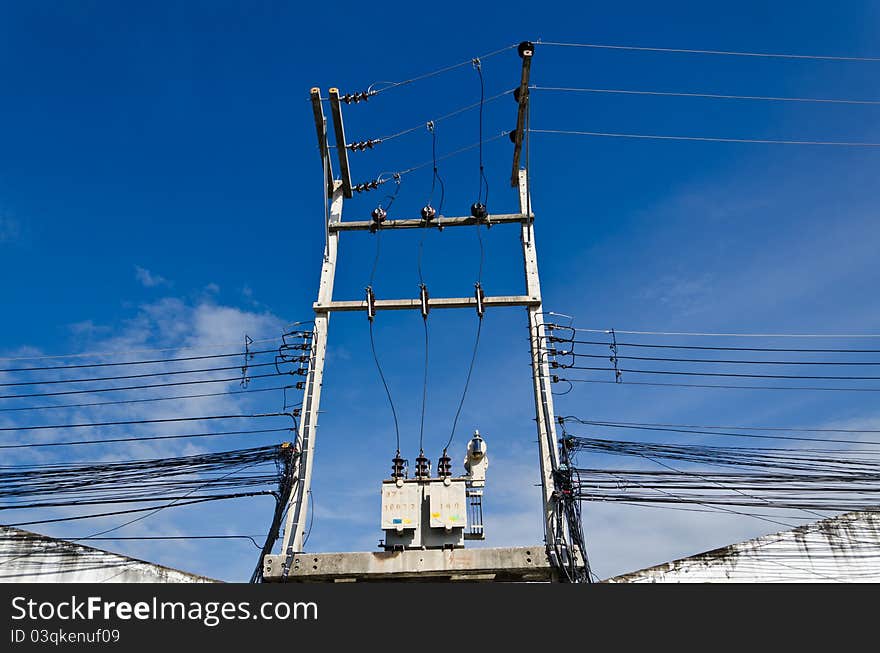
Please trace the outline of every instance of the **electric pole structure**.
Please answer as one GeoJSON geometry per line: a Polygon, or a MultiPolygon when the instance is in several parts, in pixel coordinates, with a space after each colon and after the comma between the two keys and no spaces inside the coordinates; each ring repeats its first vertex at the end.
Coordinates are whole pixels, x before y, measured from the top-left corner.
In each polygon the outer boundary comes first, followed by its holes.
{"type": "Polygon", "coordinates": [[[343,203],[358,190],[351,182],[340,95],[334,87],[329,92],[340,177],[334,178],[326,120],[319,88],[312,88],[311,96],[322,168],[324,173],[326,239],[317,300],[314,304],[315,319],[309,366],[303,386],[302,418],[297,441],[299,453],[280,554],[264,556],[263,578],[270,582],[399,579],[472,580],[535,580],[584,581],[588,568],[580,539],[571,537],[581,525],[569,523],[558,453],[551,379],[545,346],[546,338],[528,174],[519,164],[524,149],[528,163],[529,75],[535,45],[525,42],[518,46],[522,64],[521,82],[513,94],[518,106],[516,128],[509,134],[514,147],[511,186],[519,190],[519,213],[421,219],[342,220],[343,203]],[[502,307],[524,307],[527,311],[542,493],[544,543],[530,546],[474,549],[427,547],[359,553],[304,553],[304,540],[330,320],[333,312],[366,311],[371,320],[376,311],[407,310],[468,309],[479,312],[502,307]],[[473,296],[428,298],[426,291],[419,298],[375,299],[369,291],[367,299],[342,301],[332,299],[339,240],[343,232],[454,227],[488,225],[520,224],[525,290],[523,295],[505,296],[486,295],[478,282],[473,296]]]}

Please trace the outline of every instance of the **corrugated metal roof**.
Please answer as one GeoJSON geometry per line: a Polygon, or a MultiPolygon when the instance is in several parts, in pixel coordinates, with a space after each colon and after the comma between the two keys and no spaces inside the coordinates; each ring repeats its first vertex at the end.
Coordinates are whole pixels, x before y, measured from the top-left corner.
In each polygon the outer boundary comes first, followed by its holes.
{"type": "Polygon", "coordinates": [[[648,568],[611,578],[606,581],[615,583],[658,582],[880,582],[880,511],[857,511],[843,514],[785,531],[760,537],[648,568]]]}

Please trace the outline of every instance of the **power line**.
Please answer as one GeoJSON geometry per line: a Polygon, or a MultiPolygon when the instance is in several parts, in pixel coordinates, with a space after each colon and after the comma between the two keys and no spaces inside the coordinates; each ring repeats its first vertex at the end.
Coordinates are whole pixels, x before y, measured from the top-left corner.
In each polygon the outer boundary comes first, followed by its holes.
{"type": "MultiPolygon", "coordinates": [[[[201,350],[212,349],[221,347],[240,346],[240,342],[220,343],[159,348],[144,348],[112,351],[43,355],[7,357],[0,357],[0,361],[39,360],[96,357],[109,357],[127,354],[192,350],[201,350]]],[[[280,337],[254,339],[252,343],[257,344],[273,341],[277,341],[280,337]]],[[[300,325],[306,322],[297,322],[290,326],[300,325]]]]}
{"type": "MultiPolygon", "coordinates": [[[[464,61],[447,66],[404,80],[396,82],[387,82],[385,86],[377,89],[372,89],[375,84],[384,82],[376,82],[370,86],[370,93],[375,95],[391,89],[406,85],[454,70],[472,63],[473,57],[464,61]]],[[[477,57],[480,59],[486,59],[502,53],[517,47],[517,44],[511,44],[499,49],[477,57]]]]}
{"type": "Polygon", "coordinates": [[[369,321],[369,332],[371,348],[374,360],[387,397],[392,414],[394,423],[397,451],[400,452],[400,435],[397,415],[390,391],[379,361],[376,351],[373,333],[373,322],[371,318],[369,321]]]}
{"type": "Polygon", "coordinates": [[[845,387],[836,388],[828,387],[802,386],[752,386],[738,385],[704,384],[667,383],[651,382],[627,381],[622,382],[601,380],[564,378],[553,379],[570,383],[588,383],[620,385],[631,385],[661,387],[678,387],[701,388],[730,389],[757,390],[815,391],[865,392],[880,392],[880,388],[867,388],[845,387]]]}
{"type": "MultiPolygon", "coordinates": [[[[779,352],[792,353],[796,352],[819,353],[880,353],[880,349],[828,349],[806,348],[785,348],[765,347],[761,348],[747,347],[694,346],[690,345],[667,345],[652,343],[637,343],[617,341],[617,346],[622,347],[626,346],[631,347],[669,349],[704,350],[717,351],[769,352],[779,352]]],[[[610,342],[578,340],[549,336],[548,342],[568,342],[574,344],[601,345],[610,346],[610,342]]]]}
{"type": "MultiPolygon", "coordinates": [[[[424,162],[403,170],[397,173],[400,176],[402,176],[426,167],[434,165],[437,162],[456,156],[460,154],[480,147],[480,142],[473,143],[438,157],[434,160],[424,162]]],[[[487,144],[509,135],[503,131],[496,135],[482,140],[482,144],[487,144]]]]}
{"type": "MultiPolygon", "coordinates": [[[[859,376],[809,375],[756,374],[721,372],[703,372],[672,370],[648,370],[619,368],[620,373],[666,375],[713,377],[742,378],[777,379],[831,380],[880,380],[880,376],[859,376]]],[[[568,365],[560,364],[559,368],[593,371],[616,371],[612,368],[568,365]]]]}
{"type": "Polygon", "coordinates": [[[146,536],[94,537],[78,538],[78,541],[149,541],[156,540],[163,541],[186,540],[226,540],[230,539],[249,540],[258,549],[262,548],[256,541],[253,536],[241,535],[186,535],[184,536],[146,536]]]}
{"type": "Polygon", "coordinates": [[[603,94],[614,94],[648,96],[680,97],[691,98],[720,99],[784,102],[819,103],[853,105],[880,105],[880,100],[861,100],[830,98],[817,98],[741,95],[710,93],[682,92],[654,91],[646,90],[594,88],[560,87],[534,85],[529,87],[533,90],[553,92],[573,92],[603,94]]]}
{"type": "MultiPolygon", "coordinates": [[[[0,369],[0,372],[20,372],[43,371],[71,369],[80,369],[100,367],[123,366],[131,366],[149,364],[178,362],[222,358],[242,356],[243,352],[239,352],[209,355],[160,359],[117,362],[93,363],[69,365],[13,368],[0,369]]],[[[277,352],[273,349],[250,352],[249,353],[254,355],[277,352]]]]}
{"type": "Polygon", "coordinates": [[[51,523],[55,523],[129,514],[159,510],[170,507],[178,507],[213,501],[240,498],[246,498],[258,496],[272,495],[272,491],[262,491],[258,492],[234,493],[219,495],[212,495],[178,502],[174,502],[157,507],[143,508],[75,516],[4,524],[8,527],[17,527],[51,523]]]}
{"type": "Polygon", "coordinates": [[[255,418],[291,416],[287,413],[264,413],[260,414],[240,415],[228,415],[149,419],[119,421],[52,425],[25,426],[19,427],[1,427],[0,431],[17,431],[63,429],[108,426],[136,425],[161,423],[236,419],[250,419],[255,418]]]}
{"type": "Polygon", "coordinates": [[[261,393],[279,390],[284,390],[293,386],[275,386],[267,388],[237,390],[211,393],[205,393],[160,397],[99,402],[93,402],[74,404],[65,404],[0,408],[0,412],[13,412],[60,409],[88,407],[94,407],[154,402],[196,398],[203,398],[241,394],[261,393]]]}
{"type": "Polygon", "coordinates": [[[448,450],[454,438],[457,425],[466,397],[474,366],[478,350],[480,339],[482,324],[482,317],[480,317],[478,323],[474,345],[462,395],[454,418],[451,433],[449,439],[444,447],[444,451],[448,450]]]}
{"type": "MultiPolygon", "coordinates": [[[[880,333],[852,334],[853,333],[843,334],[769,333],[722,333],[700,332],[671,332],[649,331],[638,331],[614,329],[615,333],[631,335],[687,336],[710,337],[737,337],[760,338],[853,338],[857,339],[864,338],[880,338],[880,333]]],[[[566,327],[556,327],[577,332],[599,333],[610,334],[610,330],[566,327]]]]}
{"type": "MultiPolygon", "coordinates": [[[[680,358],[616,355],[615,359],[622,360],[660,361],[671,362],[702,363],[737,364],[780,365],[838,366],[871,366],[880,365],[880,361],[794,361],[760,360],[705,359],[701,358],[680,358]]],[[[608,358],[607,354],[585,354],[572,351],[568,353],[576,357],[587,358],[608,358]]],[[[617,343],[618,348],[621,343],[617,343]]]]}
{"type": "MultiPolygon", "coordinates": [[[[402,130],[380,138],[379,141],[384,142],[400,137],[424,128],[427,123],[437,123],[455,116],[480,106],[481,102],[478,101],[444,114],[439,117],[424,121],[415,126],[408,128],[402,130]]],[[[487,104],[507,95],[513,94],[513,89],[504,91],[485,99],[482,103],[487,104]]]]}
{"type": "MultiPolygon", "coordinates": [[[[219,379],[204,379],[189,381],[170,382],[164,383],[94,389],[72,390],[44,393],[34,393],[10,395],[0,395],[0,399],[12,399],[46,397],[68,395],[101,393],[108,392],[136,390],[152,388],[160,388],[176,386],[237,382],[240,382],[241,376],[232,377],[219,379]]],[[[250,379],[266,378],[282,376],[276,373],[271,374],[251,375],[250,379]]]]}
{"type": "MultiPolygon", "coordinates": [[[[289,432],[294,430],[290,428],[275,428],[271,429],[245,430],[234,431],[208,432],[189,434],[155,435],[117,438],[43,443],[39,442],[29,442],[24,444],[6,445],[0,445],[0,449],[11,449],[43,447],[56,447],[107,444],[125,442],[134,442],[179,439],[189,439],[207,437],[236,436],[243,435],[252,435],[272,433],[289,432]]],[[[39,467],[46,467],[45,464],[39,467]]],[[[11,466],[1,466],[6,468],[11,466]]]]}
{"type": "Polygon", "coordinates": [[[714,430],[703,430],[684,427],[677,428],[675,425],[651,426],[622,422],[605,422],[593,420],[584,420],[570,416],[563,418],[563,422],[570,421],[589,426],[596,426],[608,428],[690,434],[691,435],[708,435],[722,437],[733,437],[755,439],[780,440],[842,444],[857,444],[867,446],[880,446],[880,442],[875,442],[849,439],[829,438],[814,438],[777,435],[766,435],[747,433],[721,432],[714,430]]]}
{"type": "Polygon", "coordinates": [[[550,46],[599,49],[653,52],[733,56],[742,57],[771,58],[811,60],[860,62],[880,62],[880,57],[841,56],[833,55],[814,55],[787,53],[752,52],[744,51],[732,51],[704,49],[667,48],[624,45],[619,45],[587,43],[550,42],[536,41],[539,45],[550,46]]]}
{"type": "Polygon", "coordinates": [[[742,138],[686,136],[676,135],[661,135],[630,133],[602,132],[571,130],[539,129],[532,129],[532,133],[541,134],[572,135],[599,137],[607,137],[634,139],[711,142],[756,144],[800,145],[872,148],[880,147],[880,143],[872,142],[855,142],[833,141],[742,138]]]}
{"type": "MultiPolygon", "coordinates": [[[[242,369],[239,365],[208,368],[201,368],[189,370],[177,370],[146,373],[115,376],[69,379],[36,380],[21,382],[0,383],[0,387],[14,387],[40,385],[95,382],[122,380],[163,376],[171,376],[185,374],[194,374],[207,372],[226,371],[236,369],[242,369]]],[[[275,366],[276,362],[269,362],[265,363],[248,363],[248,368],[267,367],[275,366]]]]}
{"type": "Polygon", "coordinates": [[[880,430],[862,429],[848,429],[807,427],[755,426],[727,426],[723,425],[651,423],[633,422],[623,422],[612,420],[585,421],[573,416],[559,417],[560,420],[573,420],[580,423],[601,424],[611,423],[624,426],[639,426],[648,427],[652,426],[663,427],[690,428],[732,430],[773,431],[781,431],[845,433],[880,433],[880,430]]]}

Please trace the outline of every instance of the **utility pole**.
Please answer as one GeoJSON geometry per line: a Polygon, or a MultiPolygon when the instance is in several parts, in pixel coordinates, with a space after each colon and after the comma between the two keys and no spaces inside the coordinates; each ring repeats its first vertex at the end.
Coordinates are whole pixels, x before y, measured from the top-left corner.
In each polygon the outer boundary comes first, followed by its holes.
{"type": "Polygon", "coordinates": [[[519,190],[519,214],[410,219],[342,221],[343,201],[353,195],[339,92],[334,88],[329,90],[341,179],[333,179],[327,132],[319,89],[312,89],[311,95],[329,209],[325,213],[326,241],[317,300],[314,304],[315,317],[313,341],[303,397],[302,422],[296,446],[300,451],[280,555],[266,555],[262,574],[267,581],[388,579],[422,577],[448,580],[478,578],[533,580],[561,580],[563,570],[584,567],[579,549],[569,544],[568,527],[561,512],[556,477],[559,467],[553,401],[545,349],[545,332],[528,174],[519,164],[528,118],[528,81],[534,46],[525,42],[518,47],[522,63],[521,82],[515,95],[518,106],[517,127],[510,135],[515,148],[511,184],[519,190]],[[478,312],[503,307],[524,307],[527,311],[538,444],[545,543],[541,545],[487,549],[414,550],[366,553],[304,554],[303,539],[311,480],[330,316],[334,312],[365,311],[371,316],[382,310],[470,309],[478,312]],[[508,296],[485,295],[479,283],[473,296],[382,299],[333,300],[339,238],[343,232],[503,225],[520,224],[525,283],[525,294],[508,296]]]}

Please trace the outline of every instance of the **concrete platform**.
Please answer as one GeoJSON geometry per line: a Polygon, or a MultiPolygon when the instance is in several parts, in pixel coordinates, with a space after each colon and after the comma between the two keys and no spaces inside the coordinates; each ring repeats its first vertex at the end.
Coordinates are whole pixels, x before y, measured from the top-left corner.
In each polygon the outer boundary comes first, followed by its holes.
{"type": "Polygon", "coordinates": [[[496,582],[551,581],[554,572],[547,557],[543,543],[528,547],[476,548],[463,548],[448,550],[410,550],[395,552],[300,553],[295,555],[287,579],[282,578],[284,555],[269,555],[264,558],[264,579],[268,582],[360,582],[383,581],[434,582],[465,581],[472,582],[496,582]]]}

